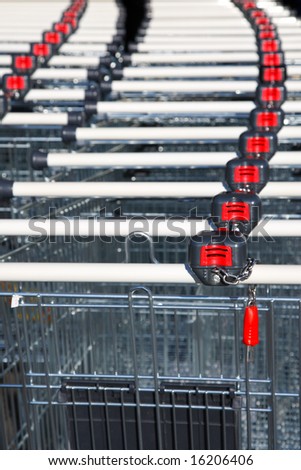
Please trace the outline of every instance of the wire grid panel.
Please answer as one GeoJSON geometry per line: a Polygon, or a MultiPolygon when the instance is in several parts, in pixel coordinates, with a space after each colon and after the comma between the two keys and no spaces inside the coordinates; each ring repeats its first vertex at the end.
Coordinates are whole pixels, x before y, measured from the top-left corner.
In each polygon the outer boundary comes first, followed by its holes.
{"type": "MultiPolygon", "coordinates": [[[[243,311],[247,299],[243,298],[184,296],[155,296],[148,290],[136,288],[129,295],[87,294],[40,294],[21,291],[17,285],[6,286],[11,292],[1,294],[2,353],[3,357],[0,392],[5,402],[17,405],[16,416],[12,415],[14,407],[7,407],[3,420],[4,440],[7,448],[82,448],[127,448],[131,448],[131,439],[127,434],[137,413],[159,413],[153,419],[154,439],[152,448],[158,448],[159,431],[158,422],[165,417],[173,430],[169,440],[160,442],[163,448],[209,448],[298,449],[300,445],[300,300],[296,298],[259,297],[261,341],[255,352],[254,362],[245,362],[241,338],[243,311]],[[185,443],[180,440],[177,419],[191,425],[192,433],[185,443]],[[125,434],[122,442],[113,440],[116,427],[120,426],[125,434]],[[193,432],[197,422],[204,427],[202,436],[193,432]],[[213,428],[220,437],[217,442],[212,440],[213,428]],[[101,441],[93,441],[96,434],[101,434],[101,441]],[[12,294],[16,303],[17,307],[11,308],[12,294]],[[184,421],[178,415],[179,409],[183,410],[184,421]],[[229,441],[222,439],[228,429],[229,441]],[[124,394],[124,401],[120,400],[120,395],[124,394]]],[[[142,447],[145,435],[142,429],[142,447]]]]}

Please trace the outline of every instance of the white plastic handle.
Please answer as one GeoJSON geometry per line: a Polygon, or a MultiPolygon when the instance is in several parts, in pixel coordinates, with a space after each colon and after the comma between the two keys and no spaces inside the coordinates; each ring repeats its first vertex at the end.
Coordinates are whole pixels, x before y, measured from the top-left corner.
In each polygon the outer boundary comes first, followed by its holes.
{"type": "Polygon", "coordinates": [[[25,102],[32,101],[36,102],[43,101],[83,101],[85,98],[85,89],[76,88],[74,89],[33,89],[29,91],[26,95],[24,99],[25,102]]]}
{"type": "Polygon", "coordinates": [[[143,53],[147,53],[168,52],[183,52],[187,51],[192,52],[206,52],[210,51],[215,52],[225,51],[238,52],[238,51],[255,52],[257,51],[257,47],[255,43],[242,43],[238,41],[231,43],[222,43],[224,42],[210,44],[209,42],[205,43],[198,41],[194,43],[186,43],[180,44],[166,43],[162,42],[161,44],[146,44],[142,43],[138,44],[138,52],[143,53]]]}
{"type": "Polygon", "coordinates": [[[88,76],[88,72],[87,69],[75,68],[40,68],[35,71],[31,77],[35,80],[71,80],[69,81],[76,80],[87,80],[88,76]]]}
{"type": "MultiPolygon", "coordinates": [[[[188,80],[182,81],[178,80],[174,81],[166,80],[167,81],[159,80],[134,80],[130,81],[122,80],[120,81],[114,81],[112,84],[112,91],[117,92],[129,92],[142,93],[146,92],[173,93],[206,93],[215,92],[219,93],[226,92],[246,92],[251,93],[255,92],[258,84],[255,80],[251,81],[223,81],[219,80],[215,81],[213,80],[199,81],[195,80],[189,81],[188,80]]],[[[301,86],[298,82],[294,83],[295,88],[299,88],[301,91],[301,86]]]]}
{"type": "MultiPolygon", "coordinates": [[[[239,81],[235,80],[227,80],[223,81],[219,80],[202,81],[192,80],[179,81],[161,80],[136,80],[128,81],[125,80],[121,81],[114,81],[112,84],[112,91],[117,92],[133,92],[137,93],[151,92],[174,93],[221,93],[225,92],[234,93],[254,93],[258,85],[257,81],[253,80],[243,80],[239,81]]],[[[288,92],[301,92],[301,82],[298,80],[288,80],[285,84],[288,92]]]]}
{"type": "MultiPolygon", "coordinates": [[[[99,58],[97,57],[83,56],[61,56],[57,55],[57,56],[52,57],[49,62],[50,67],[51,66],[58,67],[56,66],[63,67],[77,67],[75,66],[84,67],[98,67],[99,65],[99,58]]],[[[1,56],[0,58],[0,64],[1,62],[1,56]]]]}
{"type": "MultiPolygon", "coordinates": [[[[184,264],[131,264],[107,263],[103,264],[99,263],[9,263],[0,263],[0,281],[13,282],[77,282],[116,283],[171,284],[195,284],[195,281],[190,274],[184,264]]],[[[301,265],[256,265],[249,279],[244,284],[270,284],[301,285],[301,265]]]]}
{"type": "Polygon", "coordinates": [[[12,62],[12,59],[10,55],[0,55],[0,66],[11,66],[12,62]]]}
{"type": "Polygon", "coordinates": [[[111,128],[77,128],[75,132],[77,142],[94,141],[105,141],[116,142],[123,141],[131,143],[140,142],[185,141],[195,141],[200,142],[203,140],[213,140],[215,141],[223,139],[232,141],[238,139],[241,133],[245,131],[246,127],[163,127],[131,128],[127,127],[111,128]]]}
{"type": "Polygon", "coordinates": [[[106,44],[112,41],[114,34],[116,34],[116,31],[111,33],[105,34],[100,34],[95,31],[95,34],[88,34],[88,33],[84,35],[84,33],[75,33],[68,39],[68,43],[70,44],[77,43],[90,43],[88,42],[102,43],[100,44],[106,43],[106,44]]]}
{"type": "Polygon", "coordinates": [[[60,53],[67,54],[90,53],[102,53],[102,54],[107,52],[107,46],[105,43],[101,44],[100,43],[94,44],[84,44],[74,43],[76,44],[70,43],[65,43],[60,49],[60,53]]]}
{"type": "MultiPolygon", "coordinates": [[[[178,199],[185,198],[210,198],[226,189],[221,182],[138,182],[134,183],[130,182],[13,182],[13,197],[40,197],[61,198],[65,197],[72,198],[92,197],[105,198],[174,198],[178,199]]],[[[260,193],[260,198],[301,198],[301,186],[299,182],[270,182],[260,193]]]]}
{"type": "Polygon", "coordinates": [[[6,43],[0,43],[0,53],[7,53],[5,54],[12,53],[29,53],[30,51],[30,45],[25,43],[16,42],[10,43],[4,42],[6,43]]]}
{"type": "MultiPolygon", "coordinates": [[[[209,44],[231,44],[235,47],[238,41],[237,35],[233,34],[233,36],[230,35],[222,37],[220,36],[213,36],[209,35],[203,36],[199,34],[195,36],[174,36],[172,37],[163,35],[154,37],[145,37],[141,44],[152,46],[159,46],[166,45],[171,47],[174,45],[183,45],[202,44],[200,45],[209,44]]],[[[239,38],[239,44],[254,44],[255,42],[254,34],[250,34],[249,36],[243,36],[239,38]]]]}
{"type": "MultiPolygon", "coordinates": [[[[231,152],[142,152],[102,153],[60,153],[50,152],[47,156],[47,166],[52,167],[83,168],[161,168],[217,167],[222,167],[230,160],[237,156],[231,152]]],[[[269,163],[271,167],[289,166],[296,167],[301,167],[301,152],[297,151],[278,152],[269,163]]]]}
{"type": "MultiPolygon", "coordinates": [[[[125,67],[123,70],[123,75],[125,79],[140,78],[156,79],[173,78],[204,78],[225,77],[229,78],[233,77],[248,78],[258,78],[258,66],[225,66],[221,65],[219,66],[189,66],[183,67],[179,66],[133,67],[125,67]]],[[[301,75],[301,66],[295,65],[287,65],[287,72],[289,77],[297,76],[301,75]]]]}
{"type": "Polygon", "coordinates": [[[42,126],[47,125],[64,126],[68,124],[68,114],[66,113],[20,113],[12,112],[14,113],[9,113],[4,116],[0,124],[5,126],[14,125],[25,125],[42,126]]]}
{"type": "MultiPolygon", "coordinates": [[[[70,218],[56,219],[26,219],[22,220],[0,219],[0,236],[28,236],[33,237],[66,236],[96,237],[100,236],[117,237],[117,236],[126,237],[132,233],[137,232],[141,232],[153,237],[170,237],[175,238],[193,236],[204,230],[212,230],[210,224],[204,220],[189,218],[171,218],[153,219],[130,217],[126,219],[105,219],[101,218],[89,219],[74,219],[70,218]]],[[[264,237],[267,233],[269,237],[300,237],[301,231],[301,220],[274,220],[268,219],[259,222],[256,228],[250,233],[250,237],[264,237]],[[261,229],[264,225],[264,231],[261,229]]]]}
{"type": "MultiPolygon", "coordinates": [[[[233,115],[236,114],[246,114],[251,112],[255,105],[252,101],[216,101],[168,102],[133,102],[99,102],[97,105],[97,111],[100,115],[106,112],[141,114],[226,114],[233,115]]],[[[287,101],[283,104],[282,108],[286,114],[301,113],[301,101],[296,100],[294,101],[287,101]]],[[[193,136],[194,140],[196,135],[194,132],[193,136]]],[[[94,135],[94,129],[91,134],[94,135]]],[[[169,135],[169,139],[173,137],[169,135]]],[[[173,136],[177,136],[175,132],[173,136]]],[[[180,130],[180,133],[185,131],[180,130]]]]}
{"type": "Polygon", "coordinates": [[[180,53],[156,53],[142,54],[136,53],[132,54],[131,59],[133,65],[138,65],[146,63],[158,64],[179,63],[214,63],[218,62],[222,63],[253,62],[258,62],[258,56],[256,52],[237,53],[233,52],[217,53],[211,53],[187,53],[186,54],[180,53]]]}
{"type": "MultiPolygon", "coordinates": [[[[240,27],[236,27],[236,28],[224,26],[217,29],[205,25],[201,28],[173,28],[169,26],[163,30],[152,30],[148,29],[145,34],[145,38],[162,37],[182,35],[187,37],[192,36],[208,36],[206,35],[215,36],[222,36],[227,35],[234,36],[232,35],[241,36],[252,36],[252,34],[254,38],[254,33],[251,28],[240,27]]],[[[292,24],[289,26],[283,26],[279,25],[278,30],[281,36],[281,37],[288,36],[300,35],[300,24],[292,24]]]]}
{"type": "MultiPolygon", "coordinates": [[[[208,140],[212,141],[225,140],[234,141],[247,129],[244,127],[232,127],[169,127],[127,128],[123,127],[117,128],[77,128],[75,132],[75,137],[78,142],[93,141],[104,141],[117,142],[122,141],[130,143],[141,142],[156,142],[169,141],[173,142],[184,141],[194,141],[199,142],[208,140]]],[[[300,142],[301,134],[301,126],[286,126],[279,131],[278,135],[279,141],[295,140],[300,142]]]]}
{"type": "Polygon", "coordinates": [[[241,113],[247,113],[255,107],[254,103],[250,101],[235,101],[232,103],[229,101],[221,102],[217,101],[213,102],[207,101],[173,101],[162,102],[158,101],[135,101],[127,102],[110,101],[106,102],[97,102],[97,112],[99,115],[106,114],[156,114],[182,114],[186,115],[193,114],[208,114],[223,113],[223,112],[232,114],[241,113]]]}

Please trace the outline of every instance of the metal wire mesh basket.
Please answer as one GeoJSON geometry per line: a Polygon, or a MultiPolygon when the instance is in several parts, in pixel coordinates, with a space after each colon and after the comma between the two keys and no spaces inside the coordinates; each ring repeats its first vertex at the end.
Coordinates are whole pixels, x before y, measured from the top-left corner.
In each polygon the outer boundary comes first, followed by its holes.
{"type": "Polygon", "coordinates": [[[300,343],[300,300],[293,297],[262,297],[258,299],[260,310],[261,340],[253,362],[245,362],[243,347],[241,343],[242,313],[246,298],[155,295],[146,288],[132,288],[127,295],[91,294],[76,292],[79,286],[72,286],[69,293],[44,293],[30,292],[29,286],[6,286],[11,293],[1,293],[2,355],[2,384],[9,383],[6,387],[1,386],[2,402],[2,437],[9,448],[70,448],[87,449],[150,448],[230,449],[241,448],[272,449],[298,449],[300,445],[300,374],[299,365],[300,343]],[[12,296],[18,296],[16,308],[11,309],[12,296]]]}

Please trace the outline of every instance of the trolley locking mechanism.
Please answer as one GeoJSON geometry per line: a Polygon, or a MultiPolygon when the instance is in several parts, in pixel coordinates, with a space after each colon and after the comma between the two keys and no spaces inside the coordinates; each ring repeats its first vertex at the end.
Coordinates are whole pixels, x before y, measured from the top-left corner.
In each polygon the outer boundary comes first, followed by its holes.
{"type": "Polygon", "coordinates": [[[243,158],[236,158],[229,161],[226,166],[225,175],[226,182],[232,191],[246,191],[258,193],[265,187],[269,179],[269,163],[263,158],[256,158],[251,156],[247,156],[243,158]]]}
{"type": "Polygon", "coordinates": [[[3,90],[6,95],[14,99],[22,99],[26,95],[29,90],[31,86],[31,81],[29,75],[6,74],[3,77],[3,90]]]}
{"type": "Polygon", "coordinates": [[[189,265],[195,279],[202,282],[203,284],[212,286],[235,285],[244,280],[248,279],[251,274],[255,261],[247,257],[247,239],[240,231],[229,230],[225,227],[214,231],[203,231],[191,239],[189,250],[189,265]]]}
{"type": "Polygon", "coordinates": [[[25,54],[23,55],[16,54],[12,55],[12,68],[14,73],[18,75],[25,74],[31,74],[36,70],[37,66],[37,60],[35,56],[33,55],[25,54]]]}

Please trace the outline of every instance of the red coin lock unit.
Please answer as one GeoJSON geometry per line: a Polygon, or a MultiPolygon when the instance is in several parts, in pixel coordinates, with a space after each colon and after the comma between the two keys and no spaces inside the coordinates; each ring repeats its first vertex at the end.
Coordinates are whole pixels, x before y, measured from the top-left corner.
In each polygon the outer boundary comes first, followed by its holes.
{"type": "Polygon", "coordinates": [[[279,39],[265,39],[258,42],[259,51],[262,53],[270,53],[277,52],[281,50],[281,43],[279,39]]]}
{"type": "Polygon", "coordinates": [[[266,12],[264,10],[257,8],[255,8],[247,11],[247,15],[250,19],[257,18],[266,17],[266,12]]]}
{"type": "Polygon", "coordinates": [[[277,35],[276,31],[272,30],[268,30],[266,31],[258,31],[257,36],[257,40],[260,41],[268,39],[270,40],[273,39],[277,39],[278,36],[277,35]]]}
{"type": "Polygon", "coordinates": [[[285,66],[285,60],[283,52],[264,52],[259,55],[259,62],[261,67],[281,67],[285,66]]]}
{"type": "Polygon", "coordinates": [[[32,55],[21,55],[17,54],[12,56],[12,68],[15,74],[31,74],[35,70],[37,65],[36,62],[36,57],[32,55]]]}
{"type": "Polygon", "coordinates": [[[73,30],[74,31],[75,31],[78,25],[77,19],[72,16],[66,15],[64,15],[62,19],[62,22],[65,23],[70,24],[73,30]]]}
{"type": "Polygon", "coordinates": [[[251,125],[254,130],[263,131],[267,131],[278,132],[282,128],[284,121],[284,113],[282,109],[270,109],[272,110],[261,108],[256,108],[251,111],[250,119],[251,125]]]}
{"type": "Polygon", "coordinates": [[[269,160],[273,157],[277,150],[277,145],[278,141],[276,133],[272,132],[252,131],[243,132],[239,138],[239,154],[243,157],[249,156],[256,157],[261,157],[269,160]]]}
{"type": "Polygon", "coordinates": [[[55,48],[57,48],[63,43],[64,39],[63,34],[59,32],[51,31],[47,31],[43,33],[43,40],[46,44],[50,44],[55,48]]]}
{"type": "Polygon", "coordinates": [[[35,56],[40,61],[46,61],[52,57],[54,51],[52,46],[51,45],[44,42],[42,43],[32,43],[31,46],[31,54],[35,56]]]}
{"type": "Polygon", "coordinates": [[[286,78],[286,68],[284,67],[261,67],[260,70],[260,82],[264,84],[282,84],[285,82],[286,78]]]}
{"type": "Polygon", "coordinates": [[[62,34],[66,37],[68,37],[73,31],[73,29],[71,23],[63,22],[56,22],[58,23],[54,23],[53,28],[54,31],[62,34]]]}
{"type": "Polygon", "coordinates": [[[228,185],[232,191],[252,191],[258,194],[265,187],[269,179],[269,165],[266,159],[249,156],[242,158],[236,158],[231,160],[226,164],[225,173],[225,178],[228,185]]]}
{"type": "Polygon", "coordinates": [[[237,191],[225,192],[219,194],[212,199],[211,212],[214,224],[219,228],[226,228],[229,230],[233,230],[237,229],[247,236],[258,223],[262,215],[262,209],[261,200],[257,194],[253,192],[237,191]]]}
{"type": "Polygon", "coordinates": [[[217,230],[215,231],[205,231],[201,232],[196,236],[191,239],[189,247],[188,264],[190,269],[194,275],[195,279],[207,285],[218,286],[224,285],[223,281],[216,273],[216,269],[227,269],[227,273],[234,275],[239,275],[245,265],[247,258],[247,241],[244,235],[237,231],[217,230]]]}
{"type": "Polygon", "coordinates": [[[18,99],[23,98],[25,94],[29,91],[30,85],[30,77],[25,75],[9,74],[3,75],[2,84],[4,93],[13,98],[18,99]]]}
{"type": "Polygon", "coordinates": [[[256,90],[256,95],[255,99],[257,106],[266,109],[271,108],[276,109],[281,107],[286,100],[287,96],[286,89],[284,85],[275,85],[259,85],[256,90]]]}

